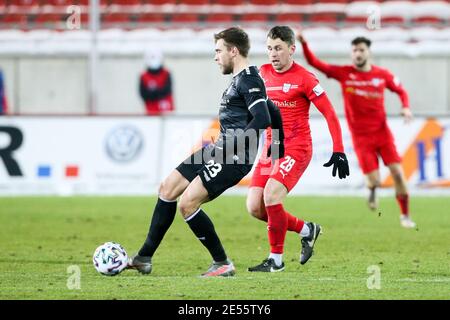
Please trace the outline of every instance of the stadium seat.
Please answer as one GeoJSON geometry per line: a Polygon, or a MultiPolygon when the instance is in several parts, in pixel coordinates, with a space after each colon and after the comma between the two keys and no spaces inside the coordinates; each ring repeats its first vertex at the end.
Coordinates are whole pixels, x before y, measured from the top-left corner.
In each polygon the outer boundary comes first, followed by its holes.
{"type": "Polygon", "coordinates": [[[344,23],[347,25],[365,25],[367,22],[368,17],[366,16],[346,16],[344,19],[344,23]]]}
{"type": "Polygon", "coordinates": [[[436,26],[447,23],[450,19],[450,1],[445,2],[443,1],[422,1],[415,4],[412,8],[411,20],[413,24],[422,25],[428,24],[436,26]]]}
{"type": "Polygon", "coordinates": [[[274,5],[278,4],[278,0],[249,0],[248,3],[254,5],[274,5]]]}
{"type": "Polygon", "coordinates": [[[406,21],[406,20],[404,17],[400,16],[382,16],[381,19],[381,24],[384,25],[404,25],[406,21]]]}
{"type": "Polygon", "coordinates": [[[41,13],[36,16],[36,17],[34,21],[34,25],[39,28],[53,28],[60,29],[61,27],[64,23],[63,15],[62,14],[54,13],[41,13]]]}
{"type": "Polygon", "coordinates": [[[209,23],[223,23],[232,22],[234,21],[234,17],[233,14],[225,13],[216,13],[214,14],[210,14],[206,16],[206,22],[209,23]]]}
{"type": "Polygon", "coordinates": [[[295,5],[309,5],[314,3],[314,0],[284,0],[283,2],[284,4],[295,5]]]}
{"type": "Polygon", "coordinates": [[[138,23],[164,23],[165,21],[165,15],[163,14],[147,13],[142,14],[138,15],[137,19],[138,23]]]}
{"type": "Polygon", "coordinates": [[[275,17],[275,21],[278,23],[282,24],[297,23],[301,23],[304,19],[302,14],[296,13],[280,13],[282,14],[277,14],[275,17]]]}
{"type": "Polygon", "coordinates": [[[109,0],[111,5],[129,5],[127,6],[134,5],[140,5],[141,3],[141,1],[139,0],[109,0]]]}
{"type": "Polygon", "coordinates": [[[247,1],[243,0],[211,0],[211,4],[222,5],[228,5],[232,6],[237,5],[242,5],[247,1]]]}
{"type": "Polygon", "coordinates": [[[210,1],[208,0],[182,0],[178,2],[179,4],[188,5],[205,5],[209,4],[210,1]]]}
{"type": "Polygon", "coordinates": [[[317,1],[317,3],[329,3],[336,4],[334,3],[339,4],[344,4],[349,3],[354,1],[350,0],[319,0],[321,1],[317,1]]]}
{"type": "Polygon", "coordinates": [[[42,5],[60,6],[67,6],[74,5],[74,1],[70,0],[41,0],[40,3],[42,5]]]}
{"type": "Polygon", "coordinates": [[[269,17],[267,14],[261,13],[247,13],[242,15],[241,14],[239,21],[247,23],[266,23],[269,21],[269,17]]]}
{"type": "Polygon", "coordinates": [[[185,24],[198,23],[200,20],[199,16],[197,14],[183,13],[177,13],[172,15],[170,21],[173,23],[185,24]]]}
{"type": "Polygon", "coordinates": [[[15,29],[16,28],[23,29],[27,29],[28,25],[28,19],[27,15],[23,14],[9,13],[8,14],[1,16],[0,17],[0,27],[9,29],[11,28],[15,29]]]}
{"type": "Polygon", "coordinates": [[[39,0],[10,0],[9,3],[10,6],[18,6],[22,8],[26,8],[37,7],[39,6],[39,0]]]}
{"type": "Polygon", "coordinates": [[[412,24],[420,26],[421,25],[431,25],[436,26],[443,25],[445,22],[445,20],[435,16],[423,16],[415,18],[414,17],[411,21],[412,24]]]}
{"type": "Polygon", "coordinates": [[[142,4],[160,5],[171,4],[176,4],[177,2],[177,0],[142,0],[142,4]]]}
{"type": "Polygon", "coordinates": [[[317,13],[309,16],[309,22],[312,23],[320,23],[331,24],[335,24],[337,23],[339,19],[339,15],[335,13],[317,13]]]}
{"type": "Polygon", "coordinates": [[[124,24],[130,22],[130,17],[128,14],[120,13],[109,13],[105,14],[102,14],[101,19],[102,24],[105,23],[106,25],[113,24],[124,24]]]}

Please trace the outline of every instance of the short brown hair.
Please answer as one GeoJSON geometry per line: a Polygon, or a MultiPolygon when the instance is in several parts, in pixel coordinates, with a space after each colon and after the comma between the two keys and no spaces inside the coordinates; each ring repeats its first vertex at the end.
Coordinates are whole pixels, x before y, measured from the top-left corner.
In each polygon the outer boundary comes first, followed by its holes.
{"type": "Polygon", "coordinates": [[[295,44],[295,36],[293,31],[290,27],[286,26],[276,26],[271,29],[270,30],[267,36],[269,38],[274,39],[274,40],[278,38],[285,42],[289,45],[291,45],[295,44]]]}
{"type": "Polygon", "coordinates": [[[358,37],[352,40],[351,44],[353,45],[357,45],[361,43],[365,43],[369,49],[371,45],[371,40],[368,39],[368,38],[361,36],[359,37],[358,37]]]}
{"type": "Polygon", "coordinates": [[[231,27],[213,35],[216,43],[219,39],[223,39],[226,47],[229,49],[234,46],[238,49],[240,54],[244,57],[247,57],[250,49],[250,43],[248,35],[243,29],[236,27],[231,27]]]}

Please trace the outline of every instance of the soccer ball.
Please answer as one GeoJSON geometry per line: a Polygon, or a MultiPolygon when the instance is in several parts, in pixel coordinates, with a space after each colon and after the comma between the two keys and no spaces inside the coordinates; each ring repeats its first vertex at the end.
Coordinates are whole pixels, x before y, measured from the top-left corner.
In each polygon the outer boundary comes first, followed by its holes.
{"type": "Polygon", "coordinates": [[[128,263],[128,256],[124,248],[120,244],[113,242],[106,242],[98,247],[95,251],[93,257],[93,263],[96,270],[100,273],[107,276],[114,276],[120,273],[124,270],[128,263]]]}

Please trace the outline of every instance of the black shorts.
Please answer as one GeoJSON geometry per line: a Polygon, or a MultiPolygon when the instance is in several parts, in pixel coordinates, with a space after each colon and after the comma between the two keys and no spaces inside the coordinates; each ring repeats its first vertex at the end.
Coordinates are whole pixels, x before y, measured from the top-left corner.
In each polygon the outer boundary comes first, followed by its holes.
{"type": "Polygon", "coordinates": [[[252,164],[228,164],[218,163],[211,159],[203,159],[203,155],[204,149],[209,147],[205,147],[190,156],[175,169],[190,182],[194,180],[196,176],[199,176],[205,188],[208,192],[209,200],[212,200],[220,195],[229,188],[232,187],[238,183],[252,170],[252,164]],[[196,163],[193,159],[202,159],[202,162],[196,163]]]}

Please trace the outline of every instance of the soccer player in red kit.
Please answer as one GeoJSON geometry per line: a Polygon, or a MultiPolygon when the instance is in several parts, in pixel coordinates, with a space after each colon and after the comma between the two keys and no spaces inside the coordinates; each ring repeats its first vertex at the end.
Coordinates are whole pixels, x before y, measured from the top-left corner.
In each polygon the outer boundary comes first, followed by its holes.
{"type": "Polygon", "coordinates": [[[387,70],[371,64],[370,59],[370,49],[371,41],[363,37],[355,38],[352,42],[352,59],[353,65],[338,66],[325,63],[313,55],[300,31],[297,36],[302,45],[304,54],[307,62],[330,77],[339,81],[342,88],[345,107],[345,113],[352,138],[355,152],[362,170],[366,177],[367,186],[370,191],[368,201],[369,207],[373,210],[377,209],[376,188],[380,186],[380,179],[378,157],[380,156],[385,164],[389,169],[395,183],[396,197],[401,210],[400,221],[402,226],[406,228],[413,228],[417,225],[411,220],[409,213],[409,196],[406,181],[401,166],[401,159],[396,149],[393,136],[388,126],[384,104],[384,93],[385,87],[399,95],[402,103],[402,114],[407,123],[413,118],[409,106],[408,95],[397,78],[387,70]]]}
{"type": "Polygon", "coordinates": [[[306,169],[311,159],[312,153],[312,142],[309,123],[309,111],[311,101],[325,117],[333,140],[333,154],[329,162],[323,166],[333,166],[333,177],[338,171],[338,176],[342,179],[349,175],[348,163],[344,151],[340,124],[333,108],[327,96],[314,75],[293,61],[293,55],[295,51],[295,35],[291,28],[284,26],[276,26],[269,31],[267,39],[267,47],[270,64],[261,65],[260,72],[265,84],[268,97],[279,107],[282,116],[284,136],[284,157],[273,161],[265,155],[276,152],[276,139],[271,135],[276,133],[268,129],[266,142],[261,156],[255,168],[247,200],[248,211],[255,217],[268,223],[268,235],[271,251],[269,257],[260,264],[247,270],[254,272],[275,272],[284,270],[284,264],[282,258],[285,236],[288,230],[300,234],[302,247],[300,258],[300,264],[306,263],[313,253],[313,247],[322,227],[316,223],[304,221],[289,213],[283,208],[282,201],[296,184],[306,169]]]}

